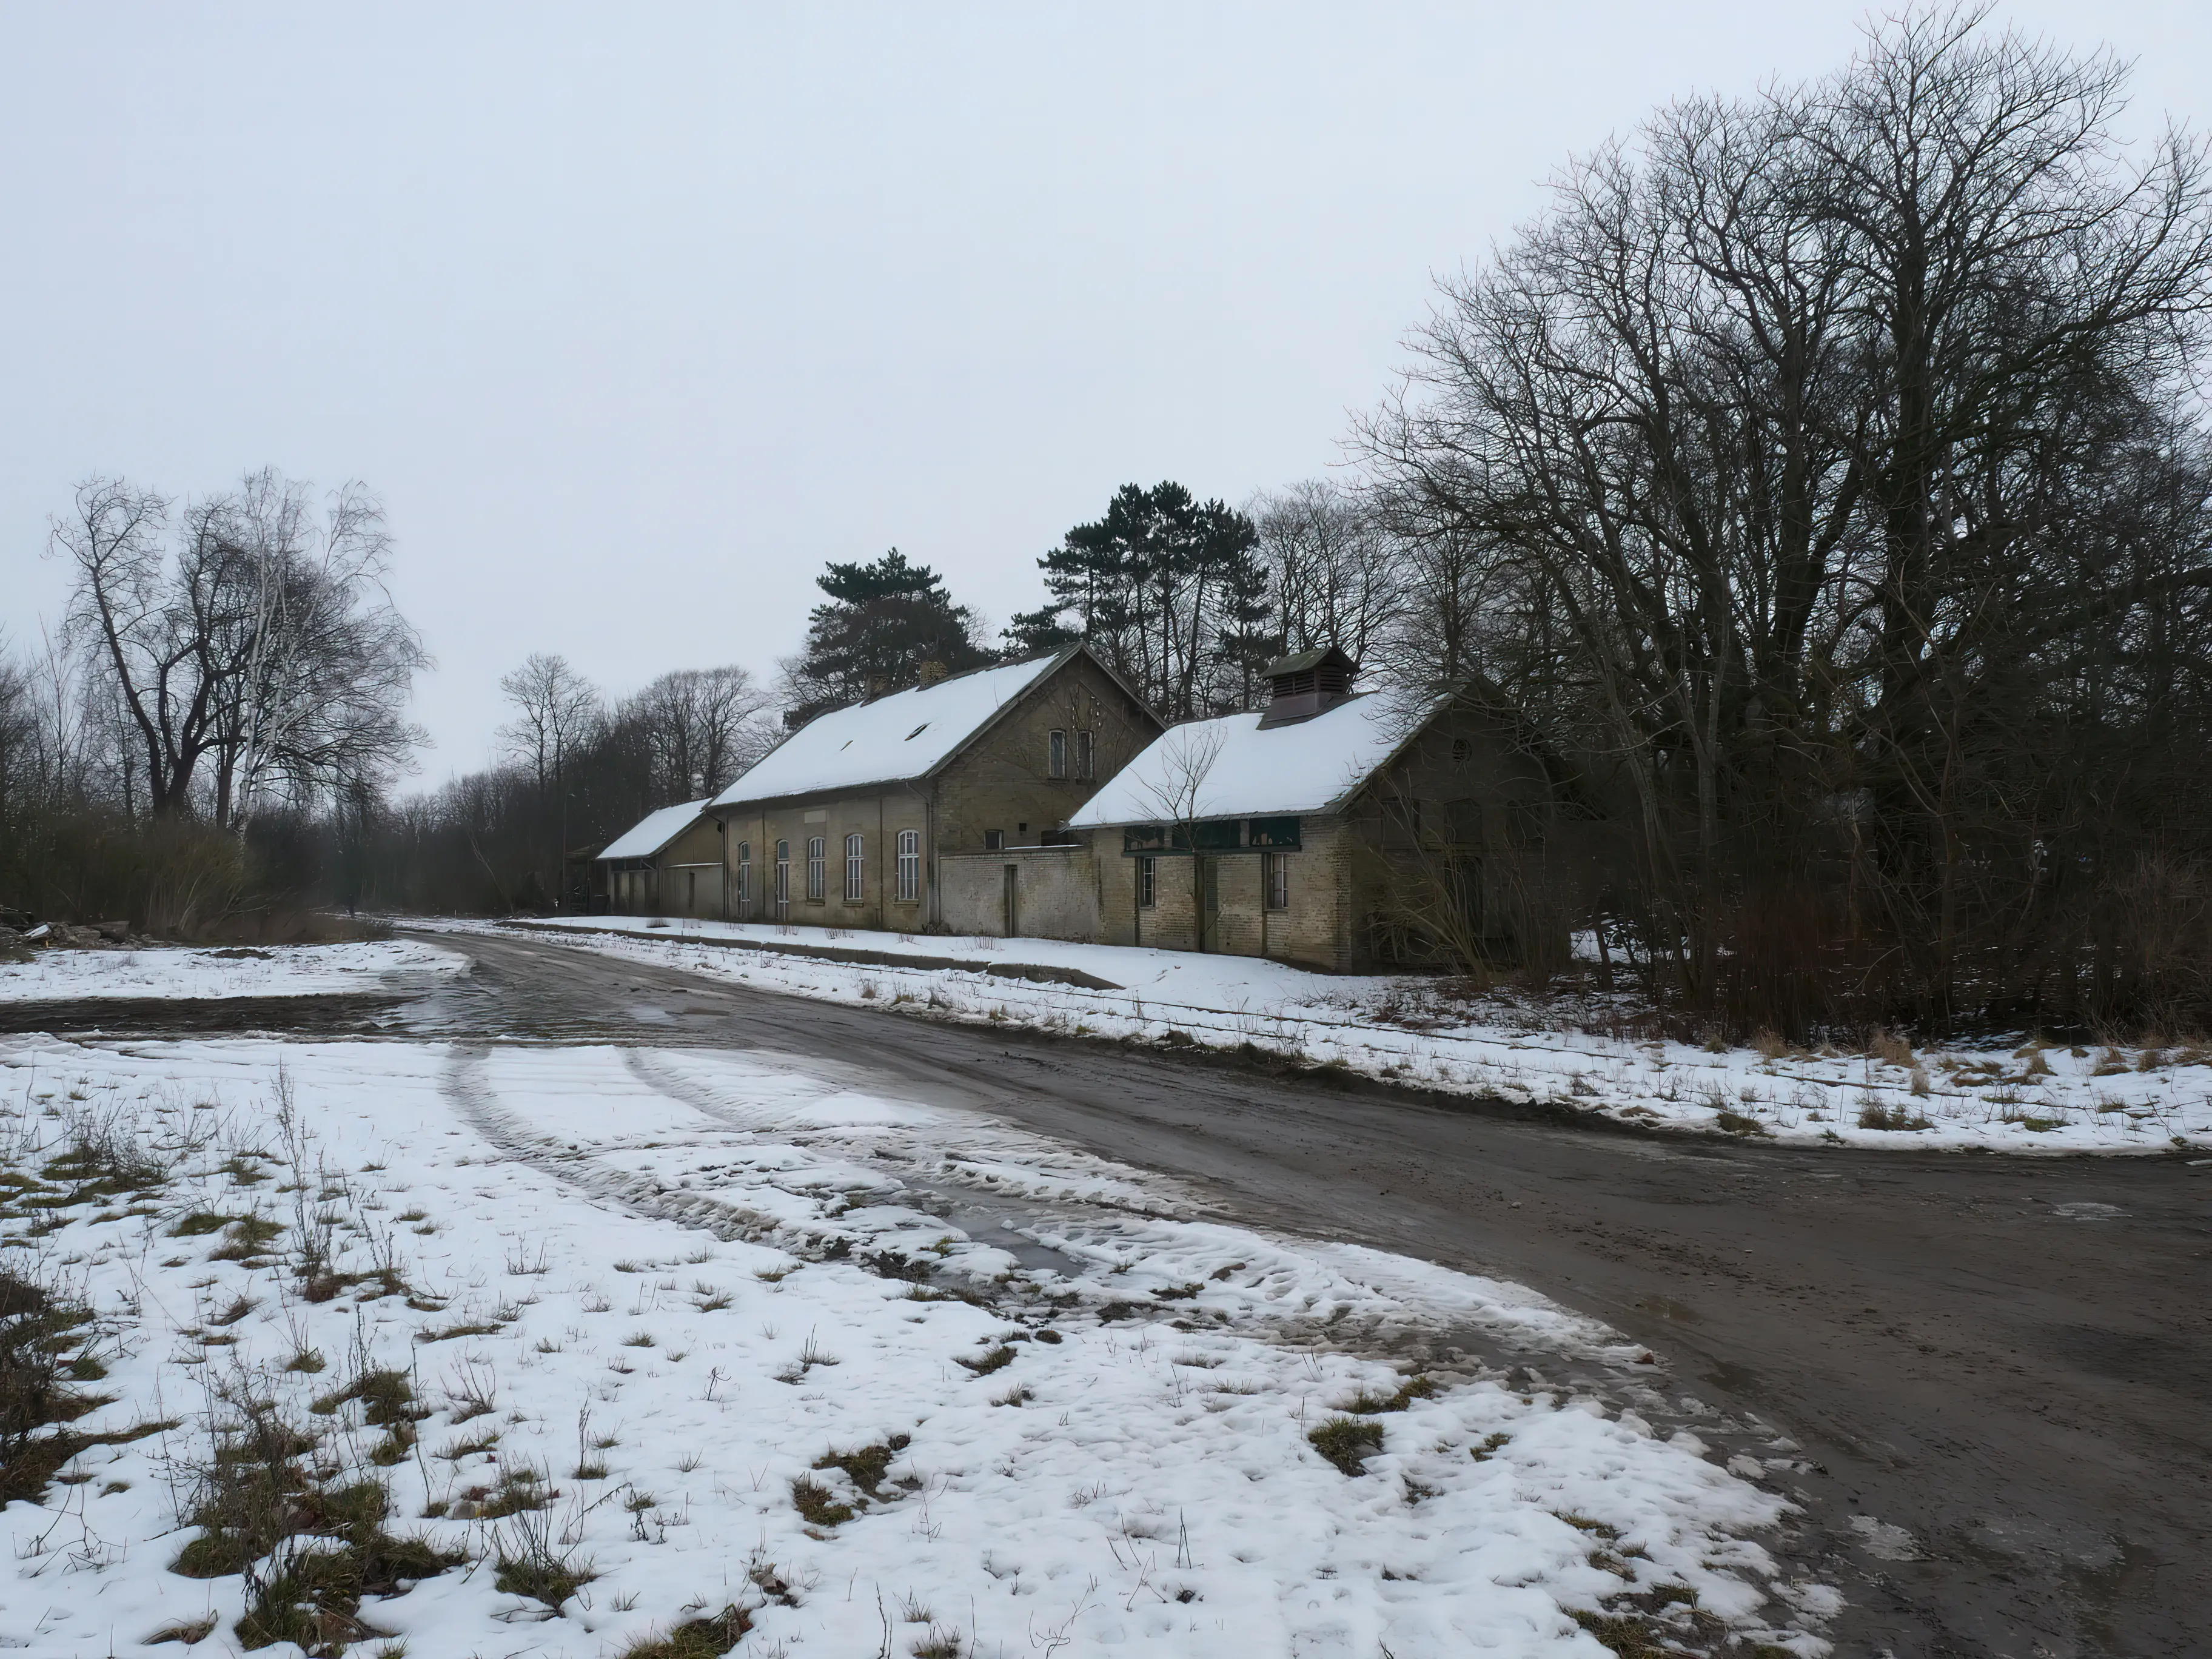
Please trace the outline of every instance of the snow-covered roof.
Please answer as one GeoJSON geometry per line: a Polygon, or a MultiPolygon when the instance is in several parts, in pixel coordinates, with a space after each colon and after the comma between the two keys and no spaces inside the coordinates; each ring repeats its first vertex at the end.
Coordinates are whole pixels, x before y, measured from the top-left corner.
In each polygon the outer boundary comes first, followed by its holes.
{"type": "Polygon", "coordinates": [[[698,819],[708,803],[704,799],[653,811],[605,848],[595,861],[649,857],[655,855],[698,819]]]}
{"type": "Polygon", "coordinates": [[[1291,816],[1336,810],[1391,757],[1433,710],[1380,693],[1352,697],[1309,719],[1261,729],[1261,714],[1246,713],[1173,726],[1109,781],[1069,822],[1076,828],[1253,816],[1291,816]]]}
{"type": "Polygon", "coordinates": [[[1074,652],[1073,647],[1043,659],[971,672],[824,714],[792,734],[712,800],[718,808],[796,795],[917,780],[933,771],[992,721],[1000,710],[1023,695],[1074,652]]]}

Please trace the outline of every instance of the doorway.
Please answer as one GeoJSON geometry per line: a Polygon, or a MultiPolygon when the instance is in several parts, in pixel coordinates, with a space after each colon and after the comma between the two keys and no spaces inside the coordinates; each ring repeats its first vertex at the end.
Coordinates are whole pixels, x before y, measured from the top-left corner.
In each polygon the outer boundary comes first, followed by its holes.
{"type": "Polygon", "coordinates": [[[1016,937],[1019,931],[1019,866],[1008,864],[1003,866],[1003,898],[1005,935],[1009,938],[1016,937]]]}
{"type": "Polygon", "coordinates": [[[1201,856],[1194,858],[1198,891],[1198,950],[1202,952],[1216,951],[1218,947],[1218,878],[1219,860],[1201,856]]]}

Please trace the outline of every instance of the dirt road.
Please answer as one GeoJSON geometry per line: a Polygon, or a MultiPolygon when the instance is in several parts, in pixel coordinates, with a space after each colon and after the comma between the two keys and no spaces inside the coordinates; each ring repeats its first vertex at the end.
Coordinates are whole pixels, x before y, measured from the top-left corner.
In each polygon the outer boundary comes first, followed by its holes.
{"type": "Polygon", "coordinates": [[[443,938],[475,956],[477,973],[403,1013],[411,1031],[773,1048],[866,1065],[919,1097],[959,1102],[1200,1185],[1238,1218],[1293,1231],[1355,1240],[1526,1282],[1640,1339],[1666,1357],[1683,1391],[1782,1426],[1818,1468],[1781,1481],[1810,1507],[1809,1547],[1854,1604],[1838,1628],[1844,1651],[1872,1655],[2149,1656],[2212,1651],[2212,1169],[2175,1161],[1820,1152],[1630,1136],[1262,1077],[1170,1055],[939,1025],[859,1006],[789,999],[538,940],[443,938]]]}

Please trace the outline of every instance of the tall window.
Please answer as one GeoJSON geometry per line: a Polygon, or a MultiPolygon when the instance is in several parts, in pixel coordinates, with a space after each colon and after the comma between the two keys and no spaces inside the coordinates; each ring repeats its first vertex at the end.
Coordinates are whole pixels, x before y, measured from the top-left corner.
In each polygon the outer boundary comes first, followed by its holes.
{"type": "Polygon", "coordinates": [[[1140,856],[1136,861],[1137,902],[1140,908],[1153,908],[1156,904],[1156,859],[1140,856]]]}
{"type": "Polygon", "coordinates": [[[806,898],[811,902],[821,902],[826,897],[826,837],[817,836],[808,838],[806,852],[806,898]]]}
{"type": "Polygon", "coordinates": [[[789,842],[780,839],[775,843],[774,901],[780,913],[788,904],[790,881],[789,842]]]}
{"type": "Polygon", "coordinates": [[[1079,779],[1088,781],[1095,778],[1095,738],[1092,731],[1085,728],[1077,732],[1077,775],[1079,779]]]}
{"type": "Polygon", "coordinates": [[[736,901],[740,919],[744,916],[744,909],[750,901],[750,852],[749,842],[741,842],[738,846],[736,861],[736,901]]]}
{"type": "Polygon", "coordinates": [[[1067,735],[1065,731],[1056,729],[1050,732],[1048,738],[1048,777],[1054,779],[1065,779],[1067,775],[1067,735]]]}
{"type": "Polygon", "coordinates": [[[860,903],[864,896],[864,839],[860,833],[848,835],[845,840],[844,898],[848,903],[860,903]]]}
{"type": "Polygon", "coordinates": [[[1266,908],[1274,910],[1288,909],[1289,904],[1289,861],[1286,854],[1276,853],[1263,854],[1263,878],[1266,908]]]}
{"type": "Polygon", "coordinates": [[[898,832],[896,842],[896,891],[897,901],[912,903],[918,900],[920,880],[919,833],[912,829],[898,832]]]}

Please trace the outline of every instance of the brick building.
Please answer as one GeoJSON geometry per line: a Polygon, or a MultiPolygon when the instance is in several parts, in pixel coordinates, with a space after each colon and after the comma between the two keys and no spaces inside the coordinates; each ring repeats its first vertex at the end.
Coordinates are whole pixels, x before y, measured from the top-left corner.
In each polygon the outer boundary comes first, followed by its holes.
{"type": "Polygon", "coordinates": [[[723,915],[724,855],[720,823],[705,815],[704,799],[664,808],[649,814],[602,850],[595,860],[610,909],[617,914],[665,915],[713,918],[723,915]]]}
{"type": "Polygon", "coordinates": [[[948,677],[925,670],[923,684],[822,714],[793,733],[706,806],[720,828],[726,917],[887,930],[1020,931],[1025,853],[1060,835],[1072,813],[1160,732],[1160,725],[1134,695],[1083,645],[1074,645],[1044,659],[948,677]]]}
{"type": "Polygon", "coordinates": [[[1573,787],[1498,699],[1477,688],[1423,701],[1352,692],[1353,664],[1334,650],[1282,659],[1269,666],[1267,709],[1179,726],[1166,732],[1073,816],[1097,897],[1097,938],[1105,943],[1262,956],[1334,971],[1518,957],[1554,948],[1557,888],[1578,808],[1573,787]]]}

